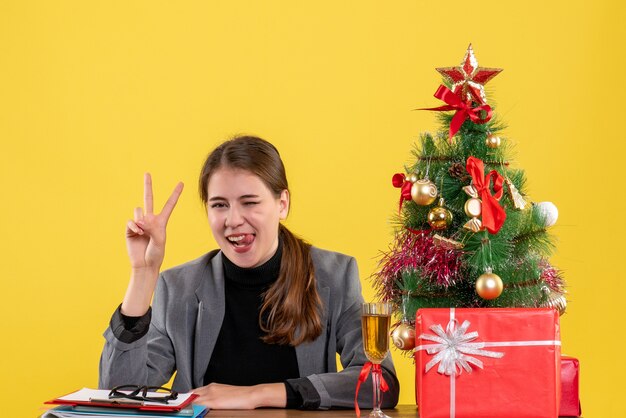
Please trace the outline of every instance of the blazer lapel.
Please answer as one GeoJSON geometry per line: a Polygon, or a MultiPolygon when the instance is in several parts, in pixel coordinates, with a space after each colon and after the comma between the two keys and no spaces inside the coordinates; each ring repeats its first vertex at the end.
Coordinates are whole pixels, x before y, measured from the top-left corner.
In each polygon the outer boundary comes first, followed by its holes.
{"type": "Polygon", "coordinates": [[[204,383],[204,378],[210,359],[213,350],[222,325],[225,309],[224,280],[222,262],[222,255],[219,251],[210,261],[208,266],[204,271],[202,283],[195,292],[198,300],[198,313],[196,321],[193,361],[193,383],[194,387],[201,387],[204,383]]]}
{"type": "MultiPolygon", "coordinates": [[[[327,352],[328,328],[328,311],[330,290],[327,286],[317,290],[322,302],[322,331],[320,337],[311,342],[301,344],[295,347],[300,375],[302,377],[308,376],[314,374],[320,373],[320,370],[327,370],[328,359],[329,353],[327,352]]],[[[332,361],[335,361],[334,356],[332,361]]]]}

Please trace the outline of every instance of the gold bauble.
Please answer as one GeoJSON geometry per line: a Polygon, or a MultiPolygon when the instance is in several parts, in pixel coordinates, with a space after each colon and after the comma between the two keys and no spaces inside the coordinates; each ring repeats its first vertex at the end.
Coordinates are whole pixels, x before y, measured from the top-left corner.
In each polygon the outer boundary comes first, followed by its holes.
{"type": "Polygon", "coordinates": [[[562,295],[555,296],[551,301],[551,307],[552,307],[558,310],[559,314],[559,315],[563,315],[565,313],[567,305],[567,301],[564,295],[560,294],[562,295]]]}
{"type": "Polygon", "coordinates": [[[478,217],[481,215],[482,211],[482,203],[480,199],[476,198],[470,198],[465,202],[464,209],[465,213],[470,217],[478,217]]]}
{"type": "Polygon", "coordinates": [[[435,184],[427,179],[420,179],[413,183],[411,190],[411,196],[413,201],[417,204],[422,206],[426,206],[432,204],[435,200],[438,192],[435,184]]]}
{"type": "Polygon", "coordinates": [[[556,309],[559,313],[559,315],[564,315],[567,305],[567,300],[565,296],[565,292],[554,291],[545,286],[544,285],[541,289],[546,296],[546,301],[540,306],[547,307],[556,309]]]}
{"type": "Polygon", "coordinates": [[[427,216],[427,220],[430,226],[435,230],[442,230],[447,228],[451,224],[453,217],[452,213],[448,209],[443,206],[443,199],[440,199],[439,205],[435,207],[430,210],[427,216]]]}
{"type": "Polygon", "coordinates": [[[406,180],[412,183],[414,183],[419,180],[417,174],[413,173],[406,175],[406,180]]]}
{"type": "Polygon", "coordinates": [[[489,134],[486,139],[486,143],[487,147],[494,149],[499,147],[501,143],[501,138],[498,136],[493,134],[489,134]]]}
{"type": "Polygon", "coordinates": [[[500,277],[493,273],[489,271],[481,275],[480,275],[476,282],[475,286],[477,294],[482,298],[488,300],[494,299],[498,297],[502,293],[503,289],[503,283],[500,277]]]}
{"type": "Polygon", "coordinates": [[[394,345],[398,348],[402,350],[412,350],[415,346],[415,330],[408,322],[404,321],[395,328],[391,335],[394,345]]]}

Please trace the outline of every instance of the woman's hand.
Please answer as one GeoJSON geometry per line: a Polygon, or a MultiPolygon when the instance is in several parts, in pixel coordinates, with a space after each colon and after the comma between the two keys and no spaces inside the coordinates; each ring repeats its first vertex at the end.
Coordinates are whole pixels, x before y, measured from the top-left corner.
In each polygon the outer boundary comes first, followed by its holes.
{"type": "Polygon", "coordinates": [[[146,173],[144,177],[144,208],[135,208],[133,220],[129,220],[126,227],[126,236],[127,248],[132,270],[131,279],[122,306],[122,313],[129,316],[140,316],[146,313],[149,307],[165,252],[166,232],[167,223],[183,189],[183,183],[179,182],[165,204],[161,212],[156,215],[153,211],[153,199],[152,182],[150,174],[146,173]]]}
{"type": "Polygon", "coordinates": [[[144,208],[136,207],[134,213],[134,219],[128,221],[126,231],[127,247],[132,269],[146,269],[159,270],[164,258],[166,235],[166,226],[173,210],[183,189],[183,182],[178,183],[159,214],[153,213],[153,195],[151,175],[147,172],[144,177],[144,208]]]}
{"type": "Polygon", "coordinates": [[[194,403],[208,407],[212,409],[253,409],[261,407],[271,407],[284,408],[286,405],[286,389],[284,383],[276,383],[262,384],[251,386],[237,386],[214,383],[193,390],[193,393],[198,394],[198,398],[194,400],[194,403]]]}

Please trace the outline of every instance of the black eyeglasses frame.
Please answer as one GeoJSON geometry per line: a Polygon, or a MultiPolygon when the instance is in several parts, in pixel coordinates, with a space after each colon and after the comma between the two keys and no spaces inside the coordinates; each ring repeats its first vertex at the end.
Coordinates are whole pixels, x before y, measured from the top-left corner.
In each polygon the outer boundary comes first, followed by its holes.
{"type": "Polygon", "coordinates": [[[113,388],[108,395],[109,399],[130,399],[140,401],[154,402],[168,404],[170,400],[176,400],[178,396],[177,392],[165,387],[151,386],[125,385],[120,385],[113,388]],[[161,396],[153,396],[155,395],[148,396],[149,391],[155,392],[160,390],[168,392],[168,394],[161,396]],[[128,393],[122,392],[124,391],[131,391],[128,393]]]}

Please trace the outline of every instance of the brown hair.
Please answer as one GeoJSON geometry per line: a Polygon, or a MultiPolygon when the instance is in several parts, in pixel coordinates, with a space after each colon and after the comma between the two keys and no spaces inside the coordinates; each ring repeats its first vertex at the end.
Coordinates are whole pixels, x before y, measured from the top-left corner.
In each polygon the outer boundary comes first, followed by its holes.
{"type": "MultiPolygon", "coordinates": [[[[279,277],[264,294],[264,300],[260,311],[259,322],[262,330],[268,334],[263,337],[265,343],[288,344],[294,346],[316,339],[321,333],[321,301],[318,295],[309,244],[293,234],[284,225],[279,224],[279,234],[283,247],[279,277]]],[[[223,143],[211,152],[204,163],[199,180],[199,194],[206,207],[208,200],[208,186],[210,178],[214,172],[223,167],[243,169],[259,177],[277,198],[288,188],[285,168],[278,151],[272,144],[260,138],[252,136],[239,136],[223,143]]]]}

